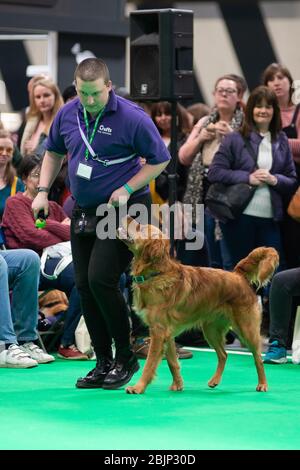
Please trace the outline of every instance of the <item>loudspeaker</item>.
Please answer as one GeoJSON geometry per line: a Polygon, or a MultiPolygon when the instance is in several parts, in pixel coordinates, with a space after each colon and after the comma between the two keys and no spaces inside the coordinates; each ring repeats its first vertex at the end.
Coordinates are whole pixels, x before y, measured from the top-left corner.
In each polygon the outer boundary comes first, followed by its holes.
{"type": "Polygon", "coordinates": [[[161,10],[144,10],[132,12],[130,16],[130,95],[133,100],[145,101],[149,100],[153,101],[162,100],[171,101],[175,99],[191,98],[193,94],[193,10],[163,9],[161,10]]]}

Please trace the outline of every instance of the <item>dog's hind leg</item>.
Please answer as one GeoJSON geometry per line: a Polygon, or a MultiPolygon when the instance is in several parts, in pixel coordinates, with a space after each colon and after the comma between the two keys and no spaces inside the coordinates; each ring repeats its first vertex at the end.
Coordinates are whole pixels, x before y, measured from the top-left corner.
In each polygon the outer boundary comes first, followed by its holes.
{"type": "Polygon", "coordinates": [[[166,341],[166,336],[161,328],[154,327],[156,328],[150,328],[150,345],[148,354],[141,378],[139,380],[134,386],[128,386],[125,391],[130,394],[143,394],[147,386],[154,378],[156,370],[162,358],[164,350],[164,345],[166,341]]]}
{"type": "Polygon", "coordinates": [[[169,389],[173,391],[182,391],[183,389],[183,382],[182,377],[180,373],[180,367],[176,352],[175,342],[173,338],[170,338],[167,342],[166,353],[166,357],[170,371],[172,375],[173,379],[173,381],[169,389]]]}
{"type": "MultiPolygon", "coordinates": [[[[255,320],[255,318],[253,315],[253,319],[251,322],[247,322],[247,325],[239,324],[236,331],[253,355],[258,377],[258,384],[255,391],[262,391],[266,392],[268,388],[264,367],[263,362],[261,356],[261,340],[259,328],[259,322],[255,320]]],[[[251,318],[252,313],[251,310],[246,313],[251,318]]]]}
{"type": "Polygon", "coordinates": [[[228,330],[228,323],[222,322],[213,322],[215,323],[204,324],[202,325],[203,333],[207,341],[212,348],[215,349],[218,358],[218,362],[216,371],[212,378],[208,381],[208,386],[212,388],[216,387],[220,383],[225,366],[227,358],[227,354],[224,348],[225,334],[228,330]]]}

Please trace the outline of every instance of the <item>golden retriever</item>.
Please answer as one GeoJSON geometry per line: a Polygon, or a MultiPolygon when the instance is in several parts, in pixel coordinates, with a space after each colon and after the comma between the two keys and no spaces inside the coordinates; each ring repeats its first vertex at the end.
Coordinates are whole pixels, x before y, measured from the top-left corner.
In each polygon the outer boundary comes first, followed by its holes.
{"type": "Polygon", "coordinates": [[[263,247],[257,248],[237,264],[232,273],[218,269],[185,266],[170,257],[169,251],[170,245],[169,241],[158,228],[151,225],[141,225],[128,216],[122,221],[122,225],[118,230],[118,238],[124,242],[134,254],[132,265],[134,308],[137,313],[149,327],[150,335],[150,348],[142,376],[135,385],[127,387],[126,392],[132,394],[142,394],[147,386],[154,378],[156,370],[164,352],[173,378],[170,390],[177,391],[183,390],[183,384],[173,338],[183,331],[195,327],[201,327],[208,343],[216,351],[218,362],[216,371],[208,383],[209,387],[215,387],[220,383],[227,358],[227,354],[224,348],[226,334],[231,326],[253,355],[258,376],[257,391],[267,391],[267,383],[260,351],[261,340],[260,335],[261,311],[254,291],[250,284],[264,285],[269,281],[278,264],[279,258],[275,249],[263,247]]]}

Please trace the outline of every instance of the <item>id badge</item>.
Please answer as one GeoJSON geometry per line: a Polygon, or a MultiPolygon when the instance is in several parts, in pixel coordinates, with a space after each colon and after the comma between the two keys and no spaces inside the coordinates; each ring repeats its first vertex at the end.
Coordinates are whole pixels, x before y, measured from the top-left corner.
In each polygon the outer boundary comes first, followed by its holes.
{"type": "Polygon", "coordinates": [[[92,167],[88,165],[83,163],[79,163],[76,175],[82,178],[89,180],[91,179],[92,171],[92,167]]]}

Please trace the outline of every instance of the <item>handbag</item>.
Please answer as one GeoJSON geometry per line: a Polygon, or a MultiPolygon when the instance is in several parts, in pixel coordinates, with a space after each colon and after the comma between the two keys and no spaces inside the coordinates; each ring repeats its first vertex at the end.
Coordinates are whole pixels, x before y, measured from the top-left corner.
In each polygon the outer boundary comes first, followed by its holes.
{"type": "Polygon", "coordinates": [[[211,213],[215,218],[221,221],[229,220],[233,220],[239,217],[247,206],[252,198],[256,188],[246,183],[239,183],[231,185],[227,185],[223,183],[213,183],[209,188],[206,197],[205,202],[211,213]]]}
{"type": "Polygon", "coordinates": [[[56,280],[60,274],[72,261],[71,243],[69,241],[65,242],[61,242],[50,246],[44,249],[41,258],[41,267],[40,265],[41,274],[46,278],[50,280],[56,280]],[[49,258],[60,258],[60,259],[56,266],[52,275],[45,273],[45,267],[46,263],[49,258]]]}
{"type": "Polygon", "coordinates": [[[88,236],[96,236],[96,230],[99,219],[99,217],[95,215],[96,210],[94,210],[92,214],[91,211],[87,209],[83,209],[75,208],[73,211],[73,215],[72,219],[73,223],[74,231],[75,234],[83,237],[88,236]]]}
{"type": "Polygon", "coordinates": [[[55,289],[49,289],[51,290],[44,291],[40,294],[38,299],[39,305],[39,311],[46,317],[53,316],[68,309],[69,303],[68,299],[65,293],[59,290],[55,289]]]}
{"type": "MultiPolygon", "coordinates": [[[[207,192],[205,200],[206,205],[213,216],[217,219],[224,222],[227,220],[233,220],[239,217],[247,206],[252,198],[257,188],[247,183],[238,183],[230,185],[218,182],[210,185],[207,192]]],[[[244,139],[245,145],[249,153],[254,160],[256,166],[257,158],[248,140],[244,139]]]]}
{"type": "Polygon", "coordinates": [[[300,222],[300,186],[293,196],[288,206],[287,211],[288,215],[298,222],[300,222]]]}
{"type": "Polygon", "coordinates": [[[84,354],[89,354],[91,353],[93,348],[92,347],[91,340],[83,315],[82,315],[76,328],[75,333],[75,342],[78,349],[78,350],[84,354]]]}

